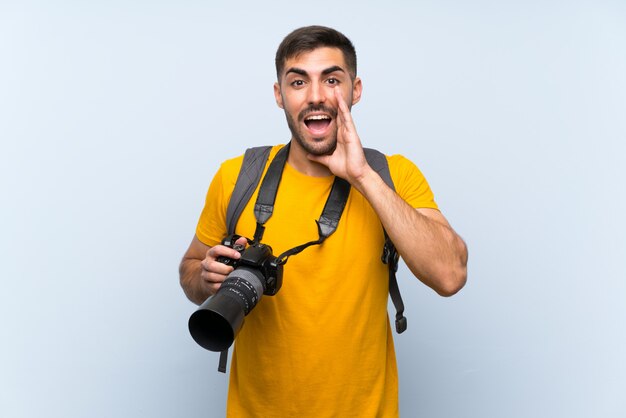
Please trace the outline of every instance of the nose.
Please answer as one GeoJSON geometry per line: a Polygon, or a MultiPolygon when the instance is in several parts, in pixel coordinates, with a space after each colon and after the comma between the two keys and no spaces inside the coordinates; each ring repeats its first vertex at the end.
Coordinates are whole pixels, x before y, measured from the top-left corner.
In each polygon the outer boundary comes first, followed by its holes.
{"type": "Polygon", "coordinates": [[[325,102],[325,98],[324,93],[322,86],[318,83],[311,83],[308,92],[308,103],[311,105],[316,105],[325,102]]]}

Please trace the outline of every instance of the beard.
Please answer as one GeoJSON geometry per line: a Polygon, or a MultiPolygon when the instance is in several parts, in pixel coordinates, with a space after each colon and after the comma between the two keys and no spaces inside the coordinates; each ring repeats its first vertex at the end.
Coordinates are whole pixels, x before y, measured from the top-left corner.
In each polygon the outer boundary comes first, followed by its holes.
{"type": "Polygon", "coordinates": [[[336,148],[337,140],[337,132],[336,125],[333,132],[327,137],[316,138],[314,137],[307,141],[305,137],[307,134],[302,127],[302,123],[307,115],[312,112],[323,111],[332,116],[335,121],[337,116],[337,111],[322,105],[323,106],[311,106],[299,113],[297,122],[285,108],[285,113],[288,126],[291,132],[293,138],[308,154],[320,156],[332,154],[336,148]]]}

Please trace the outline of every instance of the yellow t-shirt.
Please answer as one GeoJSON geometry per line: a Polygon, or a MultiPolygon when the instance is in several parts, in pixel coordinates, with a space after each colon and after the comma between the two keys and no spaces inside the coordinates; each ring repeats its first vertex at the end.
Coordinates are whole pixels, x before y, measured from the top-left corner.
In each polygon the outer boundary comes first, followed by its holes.
{"type": "MultiPolygon", "coordinates": [[[[310,247],[291,257],[284,267],[283,286],[275,296],[264,296],[246,318],[235,342],[231,370],[227,410],[228,417],[295,417],[299,418],[348,417],[398,417],[398,388],[396,363],[391,329],[387,315],[388,269],[380,260],[384,239],[381,223],[368,202],[355,189],[351,189],[349,198],[337,229],[323,244],[310,247]]],[[[319,238],[315,220],[320,217],[335,177],[318,178],[305,176],[286,164],[276,198],[273,216],[268,220],[262,242],[271,246],[275,256],[298,245],[319,238]]],[[[196,232],[198,239],[210,246],[217,245],[226,234],[226,210],[243,158],[239,157],[224,162],[212,181],[196,232]]],[[[414,208],[437,208],[430,188],[418,168],[403,156],[387,157],[396,192],[414,208]]],[[[256,225],[253,209],[258,187],[237,223],[236,233],[252,238],[256,225]]],[[[281,146],[275,146],[270,155],[271,160],[281,146]]]]}

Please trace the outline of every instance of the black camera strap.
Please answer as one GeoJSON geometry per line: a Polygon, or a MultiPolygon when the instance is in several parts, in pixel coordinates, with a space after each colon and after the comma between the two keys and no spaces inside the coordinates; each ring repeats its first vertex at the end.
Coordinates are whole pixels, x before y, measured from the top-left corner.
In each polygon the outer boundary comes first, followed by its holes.
{"type": "Polygon", "coordinates": [[[320,217],[316,222],[318,227],[318,240],[308,242],[284,252],[277,257],[279,264],[285,264],[290,256],[294,255],[299,253],[308,247],[314,245],[319,245],[335,231],[338,225],[341,216],[347,202],[350,191],[350,183],[336,176],[330,193],[320,217]]]}
{"type": "Polygon", "coordinates": [[[253,241],[257,243],[261,241],[265,229],[264,225],[273,214],[274,205],[277,193],[289,152],[290,142],[287,145],[280,149],[271,162],[265,175],[262,181],[254,208],[254,212],[257,223],[253,241]]]}
{"type": "MultiPolygon", "coordinates": [[[[351,186],[347,181],[339,177],[335,177],[331,190],[319,219],[317,221],[319,238],[288,250],[277,257],[280,264],[285,264],[290,256],[297,254],[312,245],[318,245],[335,232],[349,196],[351,186]]],[[[290,145],[289,143],[278,152],[271,163],[262,181],[255,205],[254,211],[257,222],[254,238],[254,242],[260,242],[263,236],[265,228],[264,224],[269,220],[273,213],[275,200],[289,152],[290,145]]]]}

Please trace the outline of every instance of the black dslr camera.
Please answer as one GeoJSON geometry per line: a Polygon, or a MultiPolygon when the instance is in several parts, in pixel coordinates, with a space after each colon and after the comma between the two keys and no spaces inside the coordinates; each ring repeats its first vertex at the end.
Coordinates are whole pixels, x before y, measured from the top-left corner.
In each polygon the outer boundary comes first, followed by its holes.
{"type": "Polygon", "coordinates": [[[277,258],[273,256],[271,247],[265,244],[253,242],[247,249],[234,243],[241,237],[237,235],[229,235],[221,243],[240,252],[241,257],[237,260],[224,257],[220,257],[216,260],[231,266],[235,269],[228,275],[215,295],[208,298],[189,319],[189,330],[195,341],[202,347],[211,351],[224,351],[232,344],[243,323],[244,317],[256,306],[262,295],[275,295],[280,289],[282,285],[283,265],[279,263],[277,258]]]}

